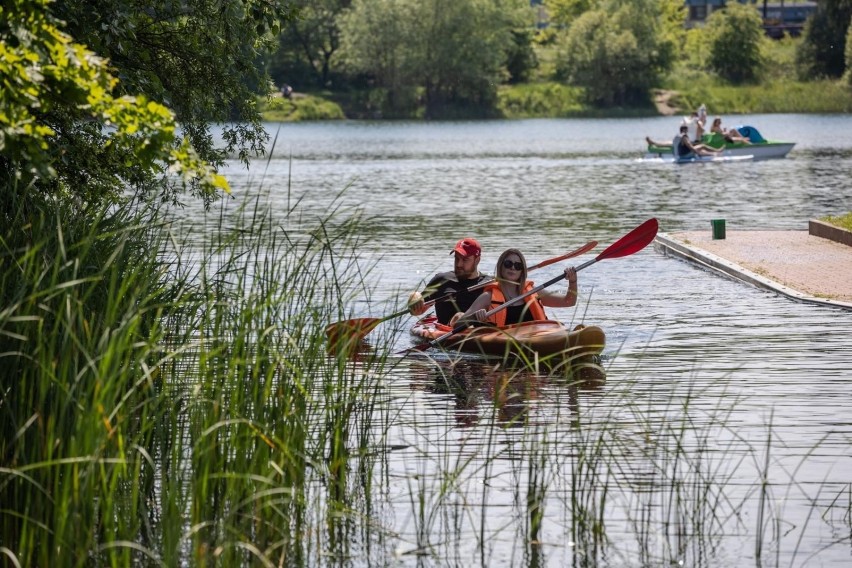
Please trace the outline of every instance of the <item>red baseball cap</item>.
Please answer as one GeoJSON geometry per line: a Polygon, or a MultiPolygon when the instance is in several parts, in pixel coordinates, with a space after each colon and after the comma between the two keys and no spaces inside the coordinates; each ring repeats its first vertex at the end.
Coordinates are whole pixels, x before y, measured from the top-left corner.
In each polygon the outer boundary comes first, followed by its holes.
{"type": "Polygon", "coordinates": [[[463,238],[457,242],[453,250],[450,254],[458,253],[463,257],[479,257],[481,253],[481,246],[474,238],[463,238]]]}

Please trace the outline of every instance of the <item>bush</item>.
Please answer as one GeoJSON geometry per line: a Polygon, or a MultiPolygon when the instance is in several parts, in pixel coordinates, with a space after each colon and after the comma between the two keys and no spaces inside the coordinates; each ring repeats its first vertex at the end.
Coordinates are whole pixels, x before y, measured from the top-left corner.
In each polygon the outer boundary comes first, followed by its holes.
{"type": "Polygon", "coordinates": [[[757,11],[751,6],[731,3],[722,11],[714,11],[709,18],[706,30],[710,48],[709,66],[722,78],[735,83],[753,82],[758,79],[763,66],[763,57],[761,53],[761,45],[765,40],[761,19],[757,11]]]}
{"type": "Polygon", "coordinates": [[[504,117],[511,118],[562,117],[580,114],[586,108],[583,102],[584,96],[583,89],[576,87],[571,87],[552,82],[546,83],[519,85],[508,87],[501,87],[498,92],[498,108],[504,117]]]}
{"type": "Polygon", "coordinates": [[[313,95],[299,94],[291,98],[277,97],[269,100],[261,107],[263,119],[272,122],[289,122],[305,120],[337,120],[346,118],[342,109],[337,103],[313,95]]]}
{"type": "Polygon", "coordinates": [[[658,83],[659,76],[670,69],[673,61],[674,45],[671,40],[659,37],[659,6],[649,2],[616,2],[611,5],[612,10],[599,9],[587,11],[574,21],[568,31],[563,48],[563,56],[557,71],[573,85],[584,87],[590,103],[605,107],[648,103],[650,89],[658,83]]]}
{"type": "Polygon", "coordinates": [[[845,43],[852,16],[852,0],[832,0],[818,3],[816,13],[807,21],[804,31],[804,40],[797,53],[797,64],[801,79],[839,78],[843,75],[845,68],[845,43]]]}

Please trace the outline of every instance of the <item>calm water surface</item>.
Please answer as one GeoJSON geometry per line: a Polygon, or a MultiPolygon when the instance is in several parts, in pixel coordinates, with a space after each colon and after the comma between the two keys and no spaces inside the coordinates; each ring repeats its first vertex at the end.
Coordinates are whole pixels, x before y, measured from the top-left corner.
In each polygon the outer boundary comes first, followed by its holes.
{"type": "MultiPolygon", "coordinates": [[[[671,427],[686,416],[699,433],[713,431],[713,440],[693,440],[727,490],[720,512],[732,502],[746,503],[734,518],[720,521],[718,548],[700,553],[671,546],[671,535],[651,534],[637,539],[633,528],[644,510],[651,518],[667,509],[666,503],[637,490],[612,496],[615,511],[608,511],[607,537],[618,540],[622,558],[607,558],[608,565],[654,564],[654,558],[713,566],[734,565],[849,566],[852,562],[850,487],[852,477],[852,312],[799,303],[719,276],[661,254],[650,247],[634,256],[597,263],[579,274],[580,302],[575,309],[552,310],[555,319],[599,325],[607,332],[606,383],[571,388],[542,376],[524,377],[526,388],[474,362],[433,364],[429,359],[404,358],[386,382],[397,419],[388,440],[403,449],[389,457],[388,504],[380,522],[392,525],[401,537],[399,563],[416,564],[425,541],[448,563],[564,565],[577,562],[568,486],[579,423],[595,424],[595,415],[641,447],[640,423],[671,427]],[[512,428],[486,429],[483,422],[511,420],[512,409],[529,415],[538,435],[550,445],[545,516],[534,548],[517,543],[530,538],[529,517],[512,488],[530,484],[518,462],[529,437],[512,428]],[[462,461],[472,465],[443,492],[428,482],[462,461]],[[439,514],[425,515],[409,497],[413,486],[439,514]],[[518,402],[495,409],[492,400],[509,392],[518,402]],[[761,502],[759,482],[765,469],[769,484],[761,502]],[[470,505],[490,511],[484,520],[470,505]]],[[[481,267],[489,272],[502,249],[518,246],[532,262],[563,253],[593,239],[601,243],[596,253],[649,217],[657,217],[663,232],[710,228],[710,219],[726,218],[728,229],[806,229],[809,218],[852,211],[852,116],[761,115],[725,118],[727,124],[752,124],[767,138],[797,142],[789,157],[778,161],[677,165],[641,163],[644,136],[668,137],[676,131],[678,118],[420,123],[357,122],[267,125],[277,139],[268,162],[260,160],[248,171],[234,164],[228,173],[238,197],[265,188],[273,209],[281,214],[299,198],[304,211],[324,212],[343,189],[342,203],[359,206],[366,214],[364,258],[376,264],[371,291],[350,307],[352,316],[381,316],[403,307],[405,297],[436,272],[451,268],[450,245],[461,236],[475,236],[485,247],[481,267]]],[[[370,336],[377,349],[387,339],[396,350],[410,346],[408,316],[386,324],[370,336]]],[[[608,472],[624,480],[653,475],[624,449],[621,472],[608,472]]],[[[557,266],[532,275],[541,282],[560,272],[557,266]]]]}

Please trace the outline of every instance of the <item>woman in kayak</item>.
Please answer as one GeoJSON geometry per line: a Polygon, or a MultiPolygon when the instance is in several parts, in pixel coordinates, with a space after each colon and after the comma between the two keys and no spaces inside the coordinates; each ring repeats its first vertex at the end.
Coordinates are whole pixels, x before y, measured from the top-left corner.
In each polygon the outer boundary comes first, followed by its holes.
{"type": "Polygon", "coordinates": [[[527,280],[527,266],[524,256],[518,249],[510,248],[503,252],[498,260],[495,272],[496,281],[484,288],[483,292],[479,295],[467,311],[457,313],[453,318],[451,325],[461,320],[487,321],[500,326],[522,322],[548,319],[543,307],[570,307],[575,305],[577,297],[577,277],[575,267],[565,268],[565,277],[569,282],[569,288],[563,295],[543,290],[525,297],[516,304],[511,305],[486,318],[486,313],[498,306],[517,298],[534,287],[534,283],[527,280]]]}

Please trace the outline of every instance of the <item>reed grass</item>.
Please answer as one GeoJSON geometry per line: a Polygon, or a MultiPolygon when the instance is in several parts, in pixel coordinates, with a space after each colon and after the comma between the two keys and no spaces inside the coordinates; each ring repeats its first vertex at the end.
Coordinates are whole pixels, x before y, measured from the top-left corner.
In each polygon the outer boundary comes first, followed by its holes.
{"type": "MultiPolygon", "coordinates": [[[[351,463],[364,459],[373,433],[362,426],[372,422],[375,383],[347,359],[328,355],[322,323],[341,317],[347,295],[340,290],[363,272],[349,272],[358,256],[350,220],[336,225],[328,217],[289,232],[276,227],[257,201],[252,209],[241,207],[224,226],[225,214],[201,234],[216,236],[181,247],[154,212],[122,208],[82,220],[61,208],[32,216],[29,231],[2,234],[0,351],[7,373],[0,399],[0,457],[0,532],[4,555],[20,565],[129,565],[140,562],[171,566],[190,561],[197,565],[293,562],[340,549],[350,541],[333,531],[306,542],[303,536],[350,514],[360,493],[351,477],[351,463]],[[317,500],[327,503],[327,519],[312,518],[317,500]],[[315,496],[317,479],[327,492],[315,496]]],[[[366,365],[380,370],[385,360],[372,357],[366,365]]],[[[363,466],[359,473],[369,476],[373,469],[363,466]]]]}
{"type": "Polygon", "coordinates": [[[757,85],[732,86],[703,77],[696,80],[686,81],[682,78],[671,83],[670,87],[678,92],[673,98],[673,104],[682,109],[686,113],[704,103],[712,114],[802,113],[847,113],[852,111],[852,96],[847,85],[838,80],[832,81],[828,80],[808,82],[802,82],[791,79],[782,79],[770,80],[757,85]]]}
{"type": "MultiPolygon", "coordinates": [[[[850,527],[850,487],[823,486],[815,493],[771,457],[779,443],[770,417],[763,447],[737,435],[732,412],[737,403],[723,397],[713,411],[694,408],[705,393],[677,385],[662,389],[649,379],[641,357],[630,379],[594,359],[536,367],[534,358],[517,367],[459,359],[391,357],[397,330],[377,328],[373,346],[329,352],[324,325],[351,317],[352,300],[368,292],[369,262],[360,254],[359,215],[334,205],[320,216],[289,205],[284,220],[275,216],[259,191],[256,197],[193,222],[191,231],[168,223],[155,209],[116,208],[79,222],[74,212],[59,208],[25,212],[29,228],[0,234],[0,358],[6,371],[0,395],[0,559],[13,566],[295,566],[421,564],[625,566],[726,564],[730,538],[748,541],[756,562],[776,566],[816,554],[802,543],[804,529],[784,530],[784,505],[802,492],[809,503],[807,522],[850,527]],[[742,485],[743,470],[754,472],[754,483],[742,485]]],[[[849,546],[842,535],[825,546],[849,546]]]]}

